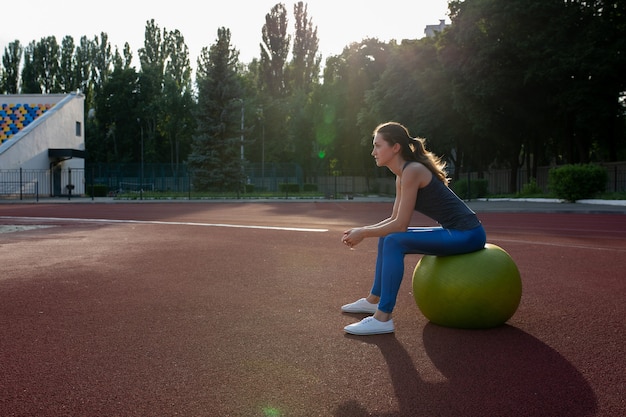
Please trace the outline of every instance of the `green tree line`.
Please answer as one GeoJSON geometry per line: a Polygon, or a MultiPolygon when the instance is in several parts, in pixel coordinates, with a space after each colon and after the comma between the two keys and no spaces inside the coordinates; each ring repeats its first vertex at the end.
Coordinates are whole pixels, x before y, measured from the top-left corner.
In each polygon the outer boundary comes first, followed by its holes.
{"type": "Polygon", "coordinates": [[[447,159],[454,177],[461,172],[505,168],[513,170],[511,192],[516,191],[516,171],[525,165],[533,176],[538,166],[626,160],[626,1],[542,0],[460,0],[448,2],[451,25],[435,37],[385,42],[370,38],[352,42],[338,55],[326,57],[322,68],[317,29],[305,3],[297,1],[290,10],[279,2],[266,15],[260,32],[258,58],[243,64],[228,28],[217,28],[216,38],[202,50],[194,68],[181,31],[161,29],[154,20],[146,21],[144,46],[138,50],[139,68],[132,65],[133,55],[127,42],[121,50],[111,45],[105,32],[91,39],[83,35],[78,44],[68,35],[59,44],[53,35],[23,46],[17,39],[5,48],[0,69],[0,94],[65,93],[79,90],[85,95],[87,163],[166,163],[176,172],[183,163],[194,169],[198,189],[237,189],[243,182],[246,165],[279,162],[299,163],[307,177],[326,173],[374,176],[387,174],[375,168],[370,156],[372,129],[380,122],[395,120],[406,124],[413,134],[425,137],[429,148],[447,159]]]}

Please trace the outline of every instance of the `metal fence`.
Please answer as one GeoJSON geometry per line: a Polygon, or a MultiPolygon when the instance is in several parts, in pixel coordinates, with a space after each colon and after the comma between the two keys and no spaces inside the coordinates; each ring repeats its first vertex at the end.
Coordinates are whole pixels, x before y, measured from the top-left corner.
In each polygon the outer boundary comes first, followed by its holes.
{"type": "MultiPolygon", "coordinates": [[[[0,196],[7,198],[13,197],[22,200],[25,196],[34,198],[38,201],[39,197],[39,180],[29,181],[25,181],[21,179],[16,181],[7,180],[3,181],[0,181],[0,196]]],[[[13,175],[9,175],[10,178],[13,175]]]]}
{"type": "Polygon", "coordinates": [[[20,169],[16,170],[0,170],[0,196],[3,198],[19,198],[20,200],[26,198],[34,198],[38,200],[41,192],[40,184],[46,184],[49,180],[49,171],[35,170],[27,170],[20,169]]]}
{"type": "MultiPolygon", "coordinates": [[[[511,191],[512,177],[512,171],[507,169],[493,170],[480,173],[476,172],[466,173],[461,174],[460,178],[468,177],[472,179],[482,178],[487,180],[489,194],[493,195],[504,194],[508,194],[520,190],[533,179],[541,190],[546,193],[549,192],[549,170],[555,167],[547,166],[542,167],[538,167],[536,176],[532,176],[529,171],[523,168],[518,171],[515,179],[516,189],[511,191]]],[[[598,164],[607,170],[608,178],[605,190],[608,192],[626,192],[626,162],[616,162],[598,164]]]]}
{"type": "MultiPolygon", "coordinates": [[[[175,166],[168,164],[96,164],[86,170],[87,182],[107,186],[111,192],[124,192],[142,189],[146,191],[173,192],[180,192],[185,193],[193,190],[193,183],[194,171],[185,164],[175,166]]],[[[302,170],[299,165],[292,163],[270,163],[262,165],[258,164],[248,164],[245,169],[246,184],[254,189],[274,192],[280,190],[280,184],[287,183],[294,183],[302,187],[304,183],[302,170]]]]}
{"type": "MultiPolygon", "coordinates": [[[[103,164],[80,169],[27,170],[23,169],[11,170],[0,170],[0,199],[38,199],[42,197],[53,197],[92,196],[97,195],[96,189],[106,195],[138,192],[193,193],[193,171],[184,166],[174,168],[167,164],[147,164],[142,167],[140,164],[103,164]]],[[[338,198],[349,197],[356,194],[375,194],[393,195],[395,191],[395,182],[392,176],[384,175],[382,170],[378,172],[379,176],[337,175],[316,175],[304,177],[302,170],[297,164],[267,164],[263,167],[252,164],[246,168],[246,189],[258,192],[280,192],[282,184],[296,185],[299,190],[314,190],[329,198],[338,198]]],[[[531,180],[527,170],[520,169],[516,178],[516,190],[511,191],[511,170],[493,170],[481,173],[473,172],[459,174],[459,179],[486,179],[489,195],[508,194],[519,190],[531,180]]],[[[603,164],[608,173],[607,192],[626,192],[626,162],[603,164]]],[[[548,192],[548,178],[550,167],[540,167],[534,180],[539,188],[544,192],[548,192]]]]}
{"type": "Polygon", "coordinates": [[[12,170],[0,170],[0,198],[9,199],[34,199],[38,200],[40,196],[62,196],[81,195],[85,194],[85,177],[83,169],[62,169],[42,170],[24,169],[23,168],[12,170]]]}

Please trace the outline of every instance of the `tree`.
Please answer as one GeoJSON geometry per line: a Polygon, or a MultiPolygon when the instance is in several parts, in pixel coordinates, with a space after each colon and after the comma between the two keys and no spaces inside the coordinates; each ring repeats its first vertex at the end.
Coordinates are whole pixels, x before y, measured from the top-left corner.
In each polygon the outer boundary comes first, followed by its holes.
{"type": "Polygon", "coordinates": [[[62,92],[59,80],[59,73],[60,49],[55,36],[48,36],[40,40],[35,46],[33,53],[33,62],[36,72],[36,77],[38,82],[42,89],[43,94],[58,93],[62,92]]]}
{"type": "Polygon", "coordinates": [[[491,161],[512,169],[510,191],[515,191],[518,184],[517,169],[525,163],[532,178],[536,174],[537,163],[574,163],[614,158],[618,153],[620,139],[624,137],[624,108],[619,98],[626,87],[623,74],[626,69],[624,47],[624,3],[616,1],[596,1],[528,0],[516,2],[500,2],[493,0],[450,1],[452,25],[441,37],[440,59],[445,70],[451,76],[455,108],[470,121],[472,134],[479,139],[465,147],[475,151],[468,155],[474,169],[484,169],[491,161]],[[495,158],[485,158],[492,149],[496,151],[495,158]]]}
{"type": "Polygon", "coordinates": [[[262,28],[261,52],[258,69],[258,84],[259,97],[258,101],[263,110],[265,133],[265,157],[268,162],[285,162],[293,160],[294,147],[289,132],[287,122],[289,114],[288,91],[289,84],[285,74],[291,39],[288,33],[288,27],[287,10],[283,4],[276,4],[265,17],[265,23],[262,28]]]}
{"type": "Polygon", "coordinates": [[[197,85],[198,96],[197,121],[197,129],[192,144],[192,150],[188,159],[189,164],[193,171],[194,186],[196,190],[226,190],[239,192],[244,182],[243,167],[239,152],[241,131],[240,126],[240,118],[243,105],[243,90],[238,68],[238,51],[231,46],[231,35],[229,29],[223,27],[218,29],[216,42],[209,48],[203,48],[198,62],[197,85]]]}
{"type": "MultiPolygon", "coordinates": [[[[551,58],[562,45],[556,44],[546,35],[559,26],[555,21],[562,12],[562,2],[558,0],[510,2],[499,2],[495,0],[474,0],[462,2],[451,2],[452,27],[442,35],[440,56],[443,65],[453,82],[454,107],[471,123],[472,140],[465,144],[464,160],[466,169],[482,171],[495,162],[512,169],[510,191],[516,191],[518,183],[517,173],[526,156],[541,142],[547,142],[551,132],[549,115],[555,112],[554,103],[548,99],[555,78],[549,79],[551,58]]],[[[535,162],[539,155],[534,155],[535,162]]]]}
{"type": "Polygon", "coordinates": [[[559,161],[567,163],[582,163],[601,160],[617,160],[620,144],[624,144],[624,103],[619,101],[626,88],[626,79],[623,75],[626,71],[626,5],[623,1],[609,0],[588,2],[571,0],[565,3],[561,17],[566,16],[569,20],[562,25],[568,29],[557,38],[563,48],[552,56],[561,71],[560,88],[554,92],[559,108],[559,118],[563,127],[559,161]]]}
{"type": "Polygon", "coordinates": [[[312,116],[314,109],[314,103],[312,99],[312,93],[319,81],[321,57],[318,53],[318,45],[317,28],[313,26],[312,19],[308,19],[307,6],[302,2],[298,2],[294,7],[295,27],[294,40],[292,52],[292,59],[287,68],[287,78],[290,92],[287,99],[289,112],[288,123],[288,141],[293,144],[294,151],[292,160],[300,165],[304,170],[305,176],[312,173],[315,169],[314,161],[318,158],[314,151],[315,136],[314,131],[314,120],[312,116]]]}
{"type": "MultiPolygon", "coordinates": [[[[129,45],[125,43],[124,58],[117,49],[109,61],[113,64],[112,72],[106,71],[106,80],[102,86],[98,88],[98,94],[93,94],[93,80],[77,80],[87,89],[85,138],[88,151],[86,160],[90,163],[137,163],[141,158],[140,128],[137,122],[138,112],[137,107],[138,97],[138,76],[134,68],[130,67],[129,45]]],[[[83,37],[76,54],[77,65],[76,72],[81,77],[85,74],[89,74],[91,70],[90,64],[82,60],[94,53],[93,44],[83,37]]]]}
{"type": "Polygon", "coordinates": [[[317,27],[314,27],[312,20],[308,18],[307,6],[301,1],[294,5],[295,29],[294,40],[292,52],[292,59],[288,68],[288,78],[290,86],[290,91],[303,91],[307,94],[319,80],[321,57],[318,53],[319,40],[317,34],[317,27]]]}
{"type": "Polygon", "coordinates": [[[37,69],[36,69],[33,56],[36,44],[34,40],[24,48],[24,65],[21,74],[21,86],[20,90],[22,94],[42,94],[42,90],[37,78],[37,69]]]}
{"type": "Polygon", "coordinates": [[[180,161],[186,159],[190,151],[192,133],[195,127],[194,112],[194,104],[191,85],[191,69],[189,61],[189,52],[182,35],[178,30],[166,33],[165,41],[169,58],[166,65],[164,77],[164,92],[163,97],[166,116],[160,119],[158,125],[159,132],[164,136],[169,144],[170,165],[173,173],[177,174],[180,161]]]}
{"type": "Polygon", "coordinates": [[[378,123],[391,120],[403,122],[406,126],[413,135],[427,138],[427,148],[448,160],[451,174],[459,173],[454,168],[460,165],[464,147],[471,135],[466,119],[452,107],[452,86],[439,60],[436,40],[429,38],[418,40],[405,40],[399,45],[390,45],[389,63],[380,78],[366,96],[366,105],[361,113],[360,120],[370,126],[374,126],[378,123]]]}
{"type": "Polygon", "coordinates": [[[0,92],[3,92],[7,94],[17,94],[19,90],[19,71],[23,49],[18,39],[16,40],[6,46],[3,56],[2,61],[4,68],[0,82],[0,92]]]}
{"type": "Polygon", "coordinates": [[[111,46],[108,40],[108,36],[105,32],[101,32],[100,38],[94,36],[93,43],[89,46],[93,49],[89,55],[92,60],[91,69],[91,79],[93,84],[94,94],[98,95],[107,81],[112,69],[112,64],[113,56],[111,50],[111,46]]]}
{"type": "Polygon", "coordinates": [[[391,46],[376,39],[366,39],[358,43],[354,43],[346,47],[341,54],[327,59],[324,71],[324,81],[319,93],[318,107],[316,111],[316,148],[324,154],[323,162],[328,166],[329,159],[337,159],[336,170],[357,175],[372,172],[371,153],[372,131],[379,122],[363,117],[366,113],[366,96],[380,78],[388,65],[391,46]]]}
{"type": "MultiPolygon", "coordinates": [[[[168,52],[164,39],[166,32],[165,28],[161,31],[153,19],[146,23],[144,46],[138,50],[141,69],[139,76],[140,114],[141,124],[145,133],[145,159],[152,162],[159,162],[163,154],[163,139],[158,130],[158,123],[166,112],[163,101],[164,70],[168,52]]],[[[170,154],[166,151],[165,155],[170,154]]]]}
{"type": "Polygon", "coordinates": [[[74,91],[79,87],[76,78],[74,56],[75,49],[74,44],[74,39],[70,36],[65,36],[62,40],[60,52],[59,63],[58,81],[60,92],[69,92],[74,91]]]}
{"type": "MultiPolygon", "coordinates": [[[[101,32],[99,37],[95,36],[90,40],[83,36],[75,52],[76,60],[76,69],[80,74],[81,81],[80,85],[86,95],[85,105],[86,109],[85,144],[88,151],[86,162],[91,163],[101,162],[105,163],[114,162],[131,161],[132,157],[126,153],[117,136],[118,127],[111,106],[116,104],[118,98],[120,104],[124,104],[122,97],[127,92],[123,91],[115,91],[116,85],[123,86],[129,84],[115,80],[113,84],[107,85],[112,72],[114,59],[112,54],[108,36],[105,32],[101,32]]],[[[130,91],[133,92],[137,89],[135,84],[130,91]]],[[[124,125],[120,129],[124,133],[124,125]]]]}
{"type": "Polygon", "coordinates": [[[74,53],[74,70],[76,78],[77,87],[85,96],[85,101],[86,115],[89,111],[94,106],[93,99],[93,83],[91,77],[91,73],[92,57],[94,49],[94,44],[86,36],[82,36],[79,43],[76,47],[74,53]]]}
{"type": "Polygon", "coordinates": [[[91,141],[87,143],[89,151],[98,154],[97,161],[104,162],[127,163],[137,163],[142,159],[138,120],[138,75],[134,69],[116,65],[96,98],[98,124],[101,128],[103,133],[98,142],[91,141]]]}
{"type": "Polygon", "coordinates": [[[287,13],[284,5],[279,3],[272,8],[270,13],[266,15],[264,24],[262,30],[261,55],[260,64],[260,74],[262,86],[262,91],[272,98],[283,98],[287,91],[285,75],[285,67],[287,60],[291,38],[287,33],[288,28],[287,17],[287,13]]]}
{"type": "Polygon", "coordinates": [[[46,94],[62,92],[59,83],[59,69],[60,51],[59,46],[54,36],[42,38],[39,42],[32,41],[24,50],[24,66],[22,70],[22,93],[46,94]]]}
{"type": "Polygon", "coordinates": [[[176,174],[180,161],[186,159],[190,150],[191,136],[194,128],[193,109],[193,100],[191,84],[191,67],[189,61],[189,53],[182,34],[178,30],[170,31],[164,28],[162,32],[153,20],[146,22],[144,47],[138,51],[141,64],[140,81],[140,119],[146,134],[146,159],[153,162],[169,162],[173,172],[176,174]]]}

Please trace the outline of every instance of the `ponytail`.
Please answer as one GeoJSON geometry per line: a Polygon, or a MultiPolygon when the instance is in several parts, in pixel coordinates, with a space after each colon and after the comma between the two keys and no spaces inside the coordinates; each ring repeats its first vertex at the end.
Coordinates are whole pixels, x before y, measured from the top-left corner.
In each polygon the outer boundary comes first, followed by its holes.
{"type": "Polygon", "coordinates": [[[448,185],[448,180],[447,173],[445,169],[446,163],[442,159],[431,152],[426,150],[425,145],[425,139],[417,137],[415,138],[411,137],[406,127],[396,122],[388,122],[378,126],[374,131],[374,135],[379,134],[391,145],[397,143],[401,145],[401,153],[403,158],[408,161],[415,161],[423,164],[441,181],[448,185]]]}

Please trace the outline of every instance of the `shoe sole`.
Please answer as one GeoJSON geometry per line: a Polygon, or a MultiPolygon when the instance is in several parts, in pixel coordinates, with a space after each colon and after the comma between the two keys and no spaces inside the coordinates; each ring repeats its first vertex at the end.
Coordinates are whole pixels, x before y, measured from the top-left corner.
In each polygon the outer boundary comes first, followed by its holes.
{"type": "Polygon", "coordinates": [[[391,330],[380,331],[372,332],[357,332],[349,330],[344,329],[346,333],[353,335],[365,336],[368,335],[376,335],[394,333],[395,329],[391,330]]]}
{"type": "Polygon", "coordinates": [[[372,314],[376,313],[377,309],[370,310],[360,309],[353,309],[355,310],[349,309],[341,309],[341,311],[345,313],[362,314],[372,314]]]}

